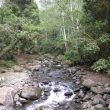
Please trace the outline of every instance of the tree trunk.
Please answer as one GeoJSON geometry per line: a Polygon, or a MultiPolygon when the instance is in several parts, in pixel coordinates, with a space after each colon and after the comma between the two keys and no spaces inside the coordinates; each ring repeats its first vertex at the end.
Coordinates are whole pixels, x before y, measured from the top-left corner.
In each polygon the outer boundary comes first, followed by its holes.
{"type": "Polygon", "coordinates": [[[71,15],[70,16],[72,23],[72,29],[74,33],[75,31],[74,20],[72,12],[73,10],[73,2],[74,1],[70,0],[70,9],[71,15]]]}
{"type": "Polygon", "coordinates": [[[64,23],[65,25],[64,21],[65,23],[64,18],[63,12],[62,11],[62,15],[63,27],[62,25],[63,36],[65,48],[67,50],[68,49],[67,38],[65,26],[64,23]]]}

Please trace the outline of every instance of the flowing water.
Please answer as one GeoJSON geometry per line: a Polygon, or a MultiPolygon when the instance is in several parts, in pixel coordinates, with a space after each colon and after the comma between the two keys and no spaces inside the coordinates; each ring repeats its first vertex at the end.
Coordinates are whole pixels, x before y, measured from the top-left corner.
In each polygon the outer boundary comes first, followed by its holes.
{"type": "MultiPolygon", "coordinates": [[[[68,74],[68,73],[61,65],[62,64],[55,64],[50,70],[50,67],[49,67],[44,64],[43,65],[39,71],[34,71],[33,74],[33,81],[36,82],[39,86],[43,90],[42,95],[40,99],[36,100],[25,106],[24,106],[22,110],[77,110],[75,109],[69,109],[65,108],[59,109],[60,106],[64,106],[68,103],[73,101],[75,96],[74,91],[73,93],[74,89],[74,85],[71,78],[68,74]],[[59,67],[57,68],[53,68],[55,67],[59,67]],[[62,67],[60,68],[59,68],[60,66],[62,67]]],[[[72,105],[73,107],[73,104],[72,105]]]]}
{"type": "Polygon", "coordinates": [[[32,104],[25,108],[25,110],[34,110],[38,109],[38,110],[42,107],[48,107],[48,109],[50,108],[54,108],[58,106],[62,103],[65,103],[69,101],[72,101],[73,97],[74,99],[75,94],[74,94],[72,89],[67,83],[63,83],[59,82],[60,83],[51,82],[50,83],[45,85],[46,84],[40,83],[39,84],[39,85],[44,91],[42,95],[42,98],[46,97],[45,96],[45,92],[48,92],[49,90],[49,95],[46,100],[42,101],[43,100],[39,101],[34,101],[32,104]]]}

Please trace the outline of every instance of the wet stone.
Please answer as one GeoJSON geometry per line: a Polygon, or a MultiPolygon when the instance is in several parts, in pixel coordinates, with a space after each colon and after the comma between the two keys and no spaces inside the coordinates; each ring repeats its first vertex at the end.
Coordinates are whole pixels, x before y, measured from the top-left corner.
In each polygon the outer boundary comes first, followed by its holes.
{"type": "Polygon", "coordinates": [[[73,98],[78,99],[79,97],[77,95],[73,98]]]}
{"type": "Polygon", "coordinates": [[[48,85],[50,81],[49,80],[45,80],[44,79],[43,84],[48,85]]]}
{"type": "Polygon", "coordinates": [[[49,96],[51,94],[49,92],[45,92],[44,94],[45,96],[49,96]]]}
{"type": "Polygon", "coordinates": [[[83,98],[84,97],[84,93],[81,89],[78,95],[79,95],[79,97],[83,98]]]}
{"type": "Polygon", "coordinates": [[[56,88],[52,91],[56,92],[60,92],[60,89],[58,88],[56,88]]]}
{"type": "Polygon", "coordinates": [[[46,96],[41,97],[42,100],[47,100],[48,97],[46,96]]]}
{"type": "Polygon", "coordinates": [[[42,92],[41,88],[37,87],[29,86],[25,86],[22,91],[21,96],[22,97],[26,99],[28,99],[32,100],[40,98],[42,92]]]}
{"type": "Polygon", "coordinates": [[[98,104],[94,107],[97,109],[102,109],[103,107],[103,105],[102,104],[98,104]]]}
{"type": "Polygon", "coordinates": [[[16,101],[16,105],[17,107],[21,107],[22,105],[23,104],[19,101],[16,101]]]}
{"type": "Polygon", "coordinates": [[[64,106],[65,104],[65,102],[59,102],[58,105],[60,106],[64,106]]]}
{"type": "Polygon", "coordinates": [[[71,92],[66,92],[64,95],[68,97],[73,95],[73,93],[71,92]]]}
{"type": "Polygon", "coordinates": [[[29,101],[23,98],[19,98],[19,101],[23,104],[28,102],[29,101]]]}
{"type": "Polygon", "coordinates": [[[80,90],[79,86],[78,88],[76,88],[75,87],[74,92],[79,92],[80,90]]]}

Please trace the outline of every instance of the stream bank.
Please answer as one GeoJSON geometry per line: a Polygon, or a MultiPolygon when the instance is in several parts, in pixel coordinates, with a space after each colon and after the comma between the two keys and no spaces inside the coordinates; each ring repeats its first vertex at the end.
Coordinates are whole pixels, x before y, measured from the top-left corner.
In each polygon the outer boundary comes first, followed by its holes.
{"type": "Polygon", "coordinates": [[[1,93],[0,94],[0,110],[109,110],[110,104],[110,78],[107,78],[109,77],[105,75],[99,76],[101,75],[96,75],[93,73],[84,68],[80,67],[70,67],[67,65],[61,64],[63,63],[56,58],[54,57],[41,56],[25,62],[26,63],[19,66],[15,66],[14,68],[7,69],[6,68],[4,73],[3,70],[1,74],[0,75],[1,79],[0,88],[1,93]],[[99,81],[95,81],[96,77],[100,80],[99,81]],[[95,77],[91,79],[92,76],[96,76],[95,77]]]}

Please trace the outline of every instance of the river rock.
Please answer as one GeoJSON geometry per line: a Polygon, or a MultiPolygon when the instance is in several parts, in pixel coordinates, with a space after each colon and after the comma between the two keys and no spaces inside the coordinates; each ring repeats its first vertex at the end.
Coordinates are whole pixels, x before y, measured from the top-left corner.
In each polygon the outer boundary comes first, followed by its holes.
{"type": "Polygon", "coordinates": [[[43,81],[43,84],[48,85],[50,81],[47,79],[43,81]]]}
{"type": "Polygon", "coordinates": [[[35,110],[55,110],[47,106],[41,106],[37,109],[35,110]]]}
{"type": "Polygon", "coordinates": [[[13,66],[14,73],[15,72],[22,72],[23,70],[20,66],[17,65],[13,66]]]}
{"type": "MultiPolygon", "coordinates": [[[[9,106],[13,105],[14,101],[13,99],[14,95],[14,89],[11,87],[3,87],[1,88],[0,89],[0,104],[5,106],[9,106]]],[[[1,109],[0,108],[0,110],[1,110],[1,109]]]]}
{"type": "Polygon", "coordinates": [[[45,96],[49,96],[50,94],[50,92],[45,92],[44,94],[45,96]]]}
{"type": "Polygon", "coordinates": [[[61,90],[58,88],[56,88],[52,91],[56,92],[60,92],[61,90]]]}
{"type": "Polygon", "coordinates": [[[68,69],[69,72],[73,74],[76,73],[77,69],[74,67],[72,67],[68,69]]]}
{"type": "Polygon", "coordinates": [[[70,97],[68,96],[71,96],[74,94],[72,92],[67,92],[63,95],[70,97]]]}
{"type": "Polygon", "coordinates": [[[106,104],[108,104],[109,106],[110,102],[110,99],[108,99],[107,101],[106,99],[106,104]]]}
{"type": "Polygon", "coordinates": [[[106,87],[105,89],[107,93],[110,93],[110,87],[106,87]]]}
{"type": "Polygon", "coordinates": [[[91,99],[93,100],[92,104],[96,105],[100,103],[105,105],[105,101],[103,100],[102,95],[99,94],[95,96],[91,99]]]}
{"type": "Polygon", "coordinates": [[[105,88],[110,86],[107,82],[104,86],[105,88]]]}
{"type": "Polygon", "coordinates": [[[23,98],[32,100],[40,98],[42,92],[41,88],[32,86],[25,86],[22,91],[21,93],[21,97],[23,97],[23,98]]]}
{"type": "Polygon", "coordinates": [[[56,65],[52,65],[53,68],[56,69],[61,69],[62,67],[62,65],[60,64],[56,65]]]}
{"type": "Polygon", "coordinates": [[[97,85],[93,80],[89,79],[85,79],[82,84],[86,87],[89,88],[93,87],[93,86],[97,85]]]}
{"type": "Polygon", "coordinates": [[[88,95],[86,95],[83,99],[83,101],[86,101],[90,99],[91,97],[88,95]]]}
{"type": "Polygon", "coordinates": [[[23,104],[27,103],[29,101],[23,98],[19,98],[19,101],[23,104]]]}
{"type": "Polygon", "coordinates": [[[107,92],[107,90],[106,89],[99,86],[100,87],[91,87],[91,91],[98,94],[103,94],[107,92]]]}
{"type": "Polygon", "coordinates": [[[1,83],[5,82],[6,78],[4,77],[0,77],[0,83],[1,83]]]}
{"type": "Polygon", "coordinates": [[[19,96],[17,93],[14,97],[14,102],[18,101],[20,97],[19,96]]]}
{"type": "Polygon", "coordinates": [[[17,107],[21,107],[22,105],[20,101],[16,101],[16,103],[15,103],[17,107]]]}
{"type": "Polygon", "coordinates": [[[84,98],[84,93],[81,89],[78,95],[80,98],[84,98]]]}
{"type": "Polygon", "coordinates": [[[84,102],[83,105],[83,109],[91,108],[91,102],[84,102]]]}
{"type": "Polygon", "coordinates": [[[103,105],[102,104],[98,104],[94,107],[97,109],[102,109],[103,107],[103,105]]]}
{"type": "Polygon", "coordinates": [[[25,67],[30,71],[38,71],[41,67],[41,65],[39,64],[35,64],[37,65],[29,65],[25,67]]]}
{"type": "Polygon", "coordinates": [[[104,94],[103,97],[104,100],[107,100],[108,98],[108,94],[104,94]]]}
{"type": "Polygon", "coordinates": [[[0,110],[15,110],[13,107],[7,106],[0,106],[0,110]]]}

